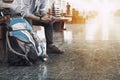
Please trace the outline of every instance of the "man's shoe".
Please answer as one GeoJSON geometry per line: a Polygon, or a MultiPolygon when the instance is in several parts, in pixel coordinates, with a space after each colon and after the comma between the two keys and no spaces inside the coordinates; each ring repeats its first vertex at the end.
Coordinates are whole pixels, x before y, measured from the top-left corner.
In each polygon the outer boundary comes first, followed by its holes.
{"type": "Polygon", "coordinates": [[[39,56],[39,60],[43,61],[43,62],[47,61],[48,55],[46,54],[47,55],[39,56]]]}
{"type": "Polygon", "coordinates": [[[48,55],[47,54],[43,56],[42,57],[43,61],[47,61],[48,55]]]}
{"type": "Polygon", "coordinates": [[[56,54],[60,54],[65,53],[59,49],[54,45],[48,45],[47,47],[47,51],[48,55],[49,53],[53,54],[51,53],[56,54]]]}

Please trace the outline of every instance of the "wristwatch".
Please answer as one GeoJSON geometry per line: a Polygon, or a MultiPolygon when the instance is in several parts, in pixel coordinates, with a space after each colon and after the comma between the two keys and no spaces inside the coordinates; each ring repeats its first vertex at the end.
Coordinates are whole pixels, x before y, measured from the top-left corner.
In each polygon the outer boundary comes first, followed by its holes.
{"type": "Polygon", "coordinates": [[[38,16],[40,17],[40,21],[41,21],[43,16],[42,15],[38,16]]]}

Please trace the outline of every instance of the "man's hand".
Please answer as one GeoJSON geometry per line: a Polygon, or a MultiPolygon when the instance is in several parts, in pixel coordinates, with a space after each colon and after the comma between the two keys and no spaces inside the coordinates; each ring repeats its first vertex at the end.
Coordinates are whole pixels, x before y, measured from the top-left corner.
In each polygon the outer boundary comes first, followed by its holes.
{"type": "Polygon", "coordinates": [[[41,21],[43,21],[47,23],[47,22],[51,22],[54,23],[55,21],[59,21],[61,19],[59,17],[55,17],[51,15],[44,15],[41,19],[41,21]]]}
{"type": "Polygon", "coordinates": [[[48,15],[43,15],[45,16],[41,17],[41,21],[44,22],[49,23],[47,22],[52,22],[52,18],[48,15]]]}

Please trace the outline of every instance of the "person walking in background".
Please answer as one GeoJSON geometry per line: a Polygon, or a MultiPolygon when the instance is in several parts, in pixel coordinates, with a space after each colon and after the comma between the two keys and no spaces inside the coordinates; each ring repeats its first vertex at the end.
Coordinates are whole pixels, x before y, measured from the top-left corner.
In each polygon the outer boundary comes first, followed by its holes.
{"type": "Polygon", "coordinates": [[[67,2],[66,9],[66,14],[69,15],[70,15],[70,9],[71,5],[67,2]]]}

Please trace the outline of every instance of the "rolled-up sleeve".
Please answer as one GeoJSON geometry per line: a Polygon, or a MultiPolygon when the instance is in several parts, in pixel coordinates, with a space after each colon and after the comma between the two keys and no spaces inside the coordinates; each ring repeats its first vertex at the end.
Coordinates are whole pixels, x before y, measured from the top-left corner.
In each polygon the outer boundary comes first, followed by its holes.
{"type": "Polygon", "coordinates": [[[43,15],[47,13],[47,0],[40,0],[41,5],[39,7],[39,11],[41,15],[43,15]]]}
{"type": "Polygon", "coordinates": [[[23,0],[23,2],[21,6],[21,15],[24,16],[29,16],[30,12],[31,14],[30,9],[31,5],[30,4],[30,0],[23,0]]]}
{"type": "Polygon", "coordinates": [[[14,12],[15,13],[19,13],[21,8],[21,1],[17,0],[13,0],[15,1],[11,4],[11,8],[14,12]]]}
{"type": "Polygon", "coordinates": [[[29,16],[30,13],[31,15],[30,6],[31,8],[30,0],[14,0],[14,1],[11,6],[11,7],[15,13],[19,13],[24,17],[25,16],[29,16]]]}

